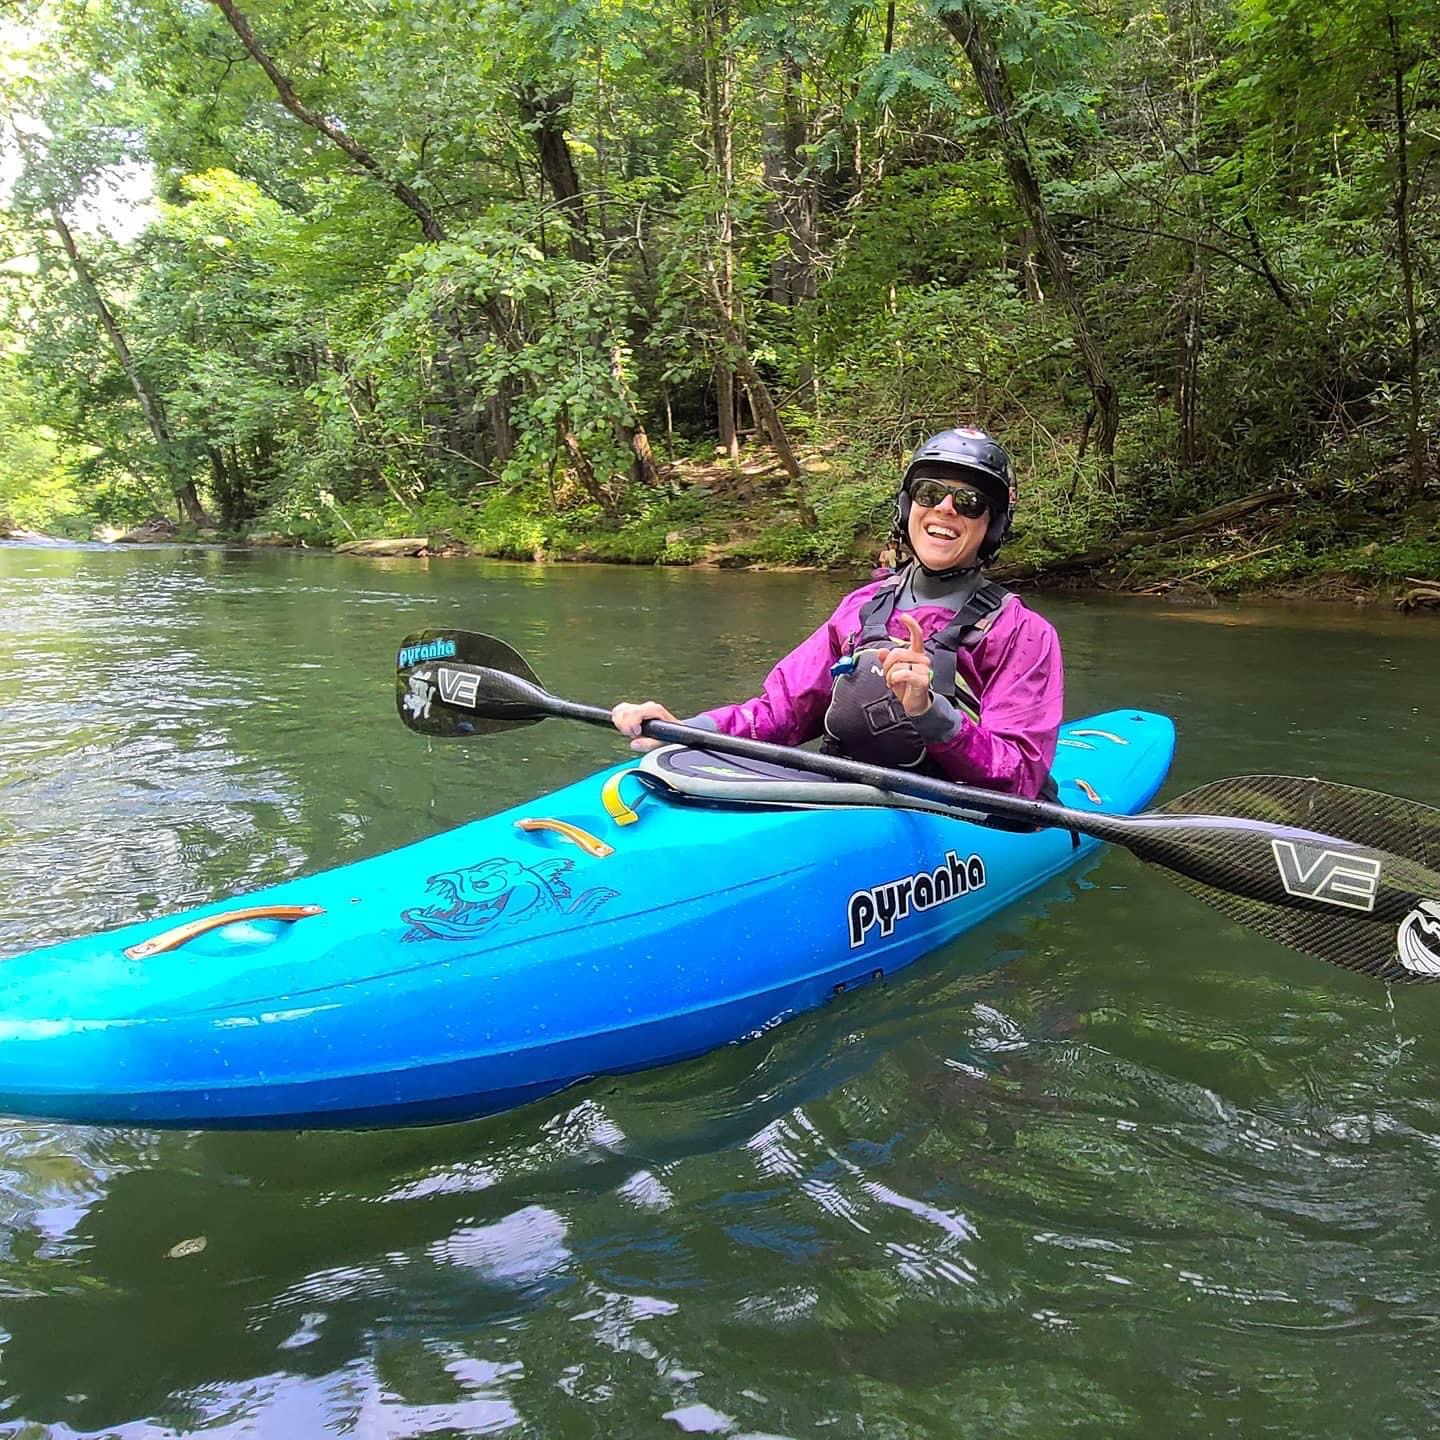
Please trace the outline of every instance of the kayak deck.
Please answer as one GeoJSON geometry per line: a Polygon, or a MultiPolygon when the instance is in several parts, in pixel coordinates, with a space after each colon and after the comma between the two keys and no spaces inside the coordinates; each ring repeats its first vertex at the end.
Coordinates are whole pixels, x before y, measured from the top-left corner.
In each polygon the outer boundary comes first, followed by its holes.
{"type": "MultiPolygon", "coordinates": [[[[964,932],[1097,847],[1065,831],[1007,832],[922,810],[856,806],[805,808],[699,804],[644,791],[632,761],[507,811],[382,855],[188,912],[66,942],[6,960],[0,974],[0,1112],[51,1119],[204,1128],[422,1123],[497,1112],[588,1077],[669,1063],[732,1042],[895,971],[964,932]]],[[[1061,802],[1079,809],[1138,811],[1161,786],[1174,746],[1168,718],[1119,710],[1064,726],[1055,771],[1061,802]]]]}

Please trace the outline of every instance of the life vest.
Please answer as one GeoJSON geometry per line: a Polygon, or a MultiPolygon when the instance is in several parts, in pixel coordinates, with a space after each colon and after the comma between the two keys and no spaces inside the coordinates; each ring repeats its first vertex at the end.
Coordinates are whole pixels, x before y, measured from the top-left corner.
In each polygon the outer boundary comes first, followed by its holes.
{"type": "MultiPolygon", "coordinates": [[[[874,764],[943,776],[944,772],[929,757],[925,742],[871,658],[876,652],[903,644],[891,636],[888,625],[896,609],[903,576],[897,575],[875,592],[859,612],[859,630],[844,658],[833,667],[832,699],[824,717],[823,751],[874,764]]],[[[980,721],[981,700],[957,669],[958,651],[977,647],[1009,601],[1012,593],[995,582],[982,580],[974,585],[951,620],[924,644],[932,667],[932,692],[947,697],[973,721],[980,721]]]]}

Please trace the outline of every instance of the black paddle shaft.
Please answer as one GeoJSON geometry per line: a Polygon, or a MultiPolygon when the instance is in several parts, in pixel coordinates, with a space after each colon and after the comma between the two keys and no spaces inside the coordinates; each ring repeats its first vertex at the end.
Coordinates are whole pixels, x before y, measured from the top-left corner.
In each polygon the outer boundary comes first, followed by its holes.
{"type": "MultiPolygon", "coordinates": [[[[1025,827],[1056,827],[1121,846],[1170,873],[1182,886],[1252,929],[1344,968],[1395,981],[1440,980],[1440,812],[1415,802],[1317,779],[1281,776],[1249,776],[1216,781],[1157,810],[1134,815],[1084,810],[809,751],[741,738],[653,718],[640,727],[645,738],[779,764],[929,803],[967,820],[984,819],[1025,827]]],[[[425,735],[463,736],[493,733],[557,716],[609,728],[611,711],[556,697],[545,690],[521,655],[496,638],[464,631],[430,630],[406,638],[397,660],[397,706],[406,726],[425,735]]]]}
{"type": "MultiPolygon", "coordinates": [[[[1035,827],[1058,827],[1100,835],[1104,820],[1132,817],[1111,817],[806,750],[735,737],[676,722],[648,718],[641,726],[645,738],[706,749],[799,769],[952,808],[964,809],[1035,827]]],[[[508,729],[550,717],[570,719],[605,728],[613,726],[610,710],[557,697],[526,676],[488,666],[443,661],[420,663],[407,672],[407,684],[400,697],[401,714],[407,723],[428,733],[449,733],[445,711],[469,712],[508,729]],[[422,725],[412,724],[413,703],[407,698],[419,686],[419,704],[430,704],[422,725]]]]}
{"type": "MultiPolygon", "coordinates": [[[[1235,816],[1153,812],[1131,815],[1077,809],[1058,803],[1027,799],[830,755],[725,735],[681,723],[653,719],[642,722],[642,734],[647,738],[808,770],[837,780],[867,785],[887,792],[1037,828],[1060,828],[1120,845],[1143,860],[1163,866],[1197,886],[1260,902],[1327,913],[1334,905],[1328,894],[1344,892],[1332,869],[1330,893],[1317,883],[1310,896],[1285,889],[1286,878],[1303,881],[1328,854],[1337,866],[1349,861],[1356,884],[1368,877],[1374,866],[1368,848],[1312,831],[1235,816]]],[[[1398,923],[1417,903],[1412,886],[1377,883],[1371,895],[1373,917],[1398,923]]],[[[610,711],[552,697],[557,707],[548,713],[601,726],[611,726],[610,711]]]]}
{"type": "MultiPolygon", "coordinates": [[[[811,751],[726,735],[672,721],[648,718],[641,726],[644,737],[791,767],[939,805],[1038,828],[1060,828],[1121,845],[1204,884],[1243,884],[1247,865],[1236,864],[1235,845],[1259,838],[1253,832],[1263,828],[1266,839],[1280,828],[1226,816],[1150,813],[1135,816],[1077,809],[1057,803],[1019,797],[923,775],[811,751]],[[1174,854],[1178,836],[1193,837],[1198,830],[1215,830],[1225,838],[1222,847],[1204,847],[1191,857],[1188,842],[1182,857],[1174,854]]],[[[522,724],[548,717],[566,718],[601,727],[612,726],[611,711],[558,697],[523,676],[490,667],[441,663],[418,666],[412,675],[433,687],[443,706],[477,710],[488,718],[522,724]]],[[[1330,838],[1287,828],[1286,838],[1335,844],[1330,838]]]]}

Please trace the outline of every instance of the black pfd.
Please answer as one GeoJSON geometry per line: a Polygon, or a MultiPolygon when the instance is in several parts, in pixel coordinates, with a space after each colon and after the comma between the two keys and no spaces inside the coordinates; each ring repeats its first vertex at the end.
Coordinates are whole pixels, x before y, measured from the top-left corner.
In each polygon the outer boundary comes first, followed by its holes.
{"type": "MultiPolygon", "coordinates": [[[[944,772],[929,756],[923,739],[869,654],[902,644],[890,635],[888,625],[896,609],[904,572],[891,578],[865,604],[859,615],[859,631],[846,656],[832,668],[834,679],[831,702],[825,715],[822,751],[869,763],[942,776],[944,772]]],[[[958,671],[957,652],[977,647],[1010,599],[1012,593],[995,582],[978,578],[952,619],[924,644],[932,667],[932,692],[947,698],[975,722],[980,720],[981,700],[958,671]]]]}

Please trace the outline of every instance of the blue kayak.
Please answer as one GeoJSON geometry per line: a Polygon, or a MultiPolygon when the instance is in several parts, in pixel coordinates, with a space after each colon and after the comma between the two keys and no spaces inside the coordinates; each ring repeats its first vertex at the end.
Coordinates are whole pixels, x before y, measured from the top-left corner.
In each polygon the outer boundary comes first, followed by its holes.
{"type": "MultiPolygon", "coordinates": [[[[678,795],[627,763],[525,804],[387,854],[178,915],[95,934],[11,958],[0,965],[0,1113],[55,1120],[201,1128],[346,1126],[427,1123],[499,1112],[588,1078],[671,1063],[741,1039],[895,971],[958,936],[1092,851],[1098,842],[1055,829],[1018,834],[923,809],[848,803],[740,803],[724,799],[725,760],[711,756],[718,791],[678,795]]],[[[1080,809],[1137,812],[1161,786],[1174,749],[1172,722],[1154,714],[1118,710],[1065,726],[1055,769],[1061,803],[1080,809]]]]}

